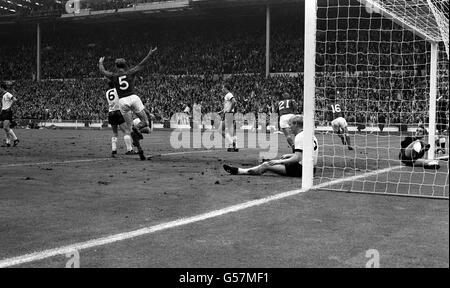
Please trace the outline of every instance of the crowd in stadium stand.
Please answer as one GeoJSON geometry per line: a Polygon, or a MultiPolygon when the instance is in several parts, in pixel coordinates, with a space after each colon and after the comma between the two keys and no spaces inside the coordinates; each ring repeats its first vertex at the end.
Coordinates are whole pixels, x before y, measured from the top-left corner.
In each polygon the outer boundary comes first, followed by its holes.
{"type": "MultiPolygon", "coordinates": [[[[19,99],[17,116],[24,119],[87,120],[106,119],[107,110],[104,97],[106,82],[102,79],[97,66],[99,57],[107,56],[106,67],[112,69],[115,57],[126,57],[132,65],[143,58],[151,46],[158,46],[158,51],[153,63],[142,73],[136,84],[138,94],[151,106],[158,121],[168,120],[174,112],[182,112],[187,104],[202,103],[203,112],[216,112],[221,110],[222,97],[219,85],[224,82],[223,75],[234,74],[225,80],[230,83],[239,102],[238,111],[244,113],[269,112],[274,111],[275,91],[280,90],[288,92],[302,102],[302,76],[295,77],[297,73],[303,71],[303,44],[299,26],[274,19],[271,40],[271,71],[288,73],[265,79],[265,27],[260,25],[245,24],[245,30],[239,21],[231,23],[214,22],[210,24],[185,22],[152,27],[150,31],[142,27],[133,27],[129,29],[103,28],[85,29],[81,32],[74,30],[47,31],[52,36],[42,38],[42,79],[58,79],[34,82],[35,58],[36,50],[33,38],[28,37],[13,39],[0,46],[0,80],[16,80],[13,88],[19,99]]],[[[402,42],[389,41],[381,43],[375,32],[373,42],[367,42],[361,37],[360,42],[318,41],[317,68],[323,77],[319,77],[316,99],[318,125],[325,124],[324,114],[325,106],[334,98],[343,105],[349,123],[385,123],[391,125],[414,123],[426,120],[428,79],[426,69],[427,56],[425,42],[406,38],[409,34],[401,35],[402,42]],[[392,74],[388,71],[407,70],[406,74],[392,74]],[[345,76],[344,71],[354,76],[345,76]]],[[[439,95],[448,95],[448,88],[444,89],[439,95]]]]}
{"type": "MultiPolygon", "coordinates": [[[[168,76],[155,75],[138,79],[136,84],[137,92],[156,117],[156,121],[160,123],[170,119],[174,113],[181,112],[188,106],[192,107],[194,103],[202,105],[202,113],[221,111],[223,100],[221,85],[224,81],[230,83],[233,92],[238,101],[237,111],[244,113],[268,113],[275,112],[276,91],[288,92],[298,100],[302,110],[302,77],[283,75],[267,78],[257,75],[235,75],[225,79],[219,76],[168,76]]],[[[327,104],[340,103],[350,124],[363,125],[374,124],[397,125],[427,121],[427,110],[426,89],[405,89],[413,81],[421,81],[421,83],[414,83],[415,87],[427,87],[427,78],[408,77],[398,78],[392,84],[392,78],[360,77],[337,78],[333,76],[317,84],[325,89],[317,88],[316,99],[316,113],[317,125],[327,125],[325,114],[327,104]],[[394,90],[380,85],[383,80],[394,86],[394,90]],[[332,87],[331,82],[324,83],[333,78],[336,84],[332,87]]],[[[23,119],[35,119],[59,121],[64,120],[107,120],[107,108],[105,94],[107,87],[106,79],[85,79],[81,80],[32,82],[24,80],[16,81],[12,87],[18,98],[16,117],[23,119]]],[[[448,93],[448,89],[441,94],[448,93]]]]}

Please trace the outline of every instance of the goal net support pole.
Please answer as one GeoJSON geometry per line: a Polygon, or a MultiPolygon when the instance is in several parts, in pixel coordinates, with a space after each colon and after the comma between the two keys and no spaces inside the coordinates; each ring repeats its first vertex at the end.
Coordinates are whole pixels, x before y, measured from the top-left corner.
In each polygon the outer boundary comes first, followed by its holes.
{"type": "Polygon", "coordinates": [[[430,148],[428,152],[428,159],[430,160],[434,159],[435,152],[436,146],[435,148],[436,128],[436,114],[437,84],[438,68],[437,70],[438,54],[438,44],[434,42],[431,43],[430,75],[430,79],[429,112],[429,136],[428,141],[429,139],[430,148]]]}
{"type": "Polygon", "coordinates": [[[313,185],[313,171],[314,167],[313,154],[313,141],[315,122],[314,116],[315,112],[315,85],[316,71],[315,67],[316,63],[316,41],[317,9],[317,0],[307,0],[305,3],[305,23],[304,56],[304,105],[303,118],[304,122],[303,126],[304,140],[304,144],[302,164],[302,189],[310,189],[313,185]]]}

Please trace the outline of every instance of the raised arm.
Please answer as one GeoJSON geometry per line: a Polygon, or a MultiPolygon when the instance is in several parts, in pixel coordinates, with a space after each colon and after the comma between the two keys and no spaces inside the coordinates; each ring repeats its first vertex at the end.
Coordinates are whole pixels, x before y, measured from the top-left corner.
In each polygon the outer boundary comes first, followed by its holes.
{"type": "Polygon", "coordinates": [[[111,78],[113,75],[113,73],[109,71],[106,70],[103,63],[105,58],[106,57],[101,57],[99,60],[99,61],[98,65],[101,73],[105,76],[109,78],[111,78]]]}
{"type": "Polygon", "coordinates": [[[152,48],[147,55],[139,64],[132,68],[127,72],[130,74],[134,74],[142,70],[145,66],[153,53],[157,51],[157,47],[153,48],[152,48]]]}

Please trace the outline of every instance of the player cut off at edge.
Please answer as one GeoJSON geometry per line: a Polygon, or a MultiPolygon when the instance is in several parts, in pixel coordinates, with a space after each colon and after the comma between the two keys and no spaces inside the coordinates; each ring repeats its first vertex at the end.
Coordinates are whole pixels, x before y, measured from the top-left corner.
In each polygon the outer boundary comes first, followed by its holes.
{"type": "Polygon", "coordinates": [[[409,136],[405,137],[401,144],[401,150],[399,154],[399,158],[402,163],[407,166],[417,167],[421,167],[429,169],[440,169],[439,160],[433,160],[423,159],[426,152],[430,149],[430,145],[425,143],[422,139],[426,133],[425,127],[423,125],[419,125],[415,132],[414,136],[409,136]]]}
{"type": "MultiPolygon", "coordinates": [[[[302,155],[304,146],[303,121],[303,115],[296,115],[290,118],[289,123],[292,134],[295,135],[295,144],[294,153],[284,155],[278,160],[273,160],[265,162],[260,165],[247,169],[234,167],[229,165],[224,165],[223,167],[225,171],[233,175],[261,175],[267,172],[272,172],[283,176],[298,177],[302,177],[302,155]]],[[[310,141],[313,141],[313,156],[314,166],[317,165],[318,153],[318,143],[317,139],[314,135],[310,141]]]]}
{"type": "Polygon", "coordinates": [[[19,141],[17,137],[12,129],[13,123],[13,116],[12,107],[13,103],[17,101],[17,98],[10,93],[6,91],[7,87],[3,82],[0,87],[0,95],[2,95],[2,105],[0,113],[0,126],[3,126],[6,136],[5,144],[1,147],[11,147],[11,141],[13,141],[13,147],[18,145],[19,141]]]}
{"type": "MultiPolygon", "coordinates": [[[[132,145],[131,131],[135,132],[139,138],[143,137],[139,129],[149,126],[149,120],[147,115],[144,110],[145,108],[140,98],[134,93],[134,80],[137,73],[144,69],[145,65],[147,64],[151,56],[158,48],[152,48],[144,59],[139,64],[134,67],[129,69],[128,63],[125,59],[121,58],[115,60],[116,72],[111,72],[106,70],[103,65],[104,57],[99,58],[99,66],[100,72],[112,82],[117,92],[119,100],[119,108],[126,123],[124,140],[128,150],[125,154],[130,155],[134,155],[133,148],[129,149],[132,145]],[[133,127],[133,120],[132,112],[140,119],[140,123],[135,127],[133,127]]],[[[139,154],[141,160],[147,160],[142,149],[140,149],[139,154]]]]}

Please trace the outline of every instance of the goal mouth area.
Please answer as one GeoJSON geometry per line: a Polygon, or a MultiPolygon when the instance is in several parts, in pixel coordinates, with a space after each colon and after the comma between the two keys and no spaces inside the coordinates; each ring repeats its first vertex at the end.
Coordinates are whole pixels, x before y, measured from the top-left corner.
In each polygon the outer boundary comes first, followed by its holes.
{"type": "Polygon", "coordinates": [[[349,181],[331,185],[327,189],[350,192],[449,199],[448,161],[446,155],[435,153],[445,147],[436,139],[448,123],[437,99],[448,99],[448,31],[443,32],[442,27],[448,24],[448,0],[444,6],[432,0],[400,1],[388,0],[317,0],[305,5],[305,50],[304,95],[314,94],[313,100],[304,100],[304,113],[313,110],[315,127],[333,127],[328,136],[315,132],[321,147],[317,172],[314,176],[314,184],[350,177],[349,181]],[[423,158],[412,165],[404,165],[399,159],[400,146],[414,136],[414,129],[419,126],[427,127],[426,141],[430,148],[423,158]],[[397,133],[374,133],[392,127],[398,128],[397,133]],[[351,178],[363,174],[370,175],[362,178],[351,178]],[[314,45],[307,45],[311,39],[315,39],[314,45]],[[315,57],[314,61],[308,61],[308,57],[315,57]],[[356,125],[358,132],[353,132],[356,125]],[[317,24],[310,27],[310,23],[317,24]]]}

